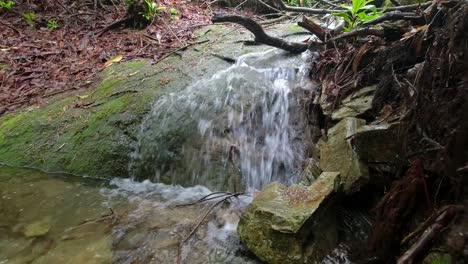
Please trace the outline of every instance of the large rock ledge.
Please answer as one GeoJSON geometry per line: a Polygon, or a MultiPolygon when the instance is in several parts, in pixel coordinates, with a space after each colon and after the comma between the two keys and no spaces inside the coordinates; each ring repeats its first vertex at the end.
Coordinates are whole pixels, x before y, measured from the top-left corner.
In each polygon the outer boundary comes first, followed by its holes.
{"type": "MultiPolygon", "coordinates": [[[[215,25],[203,28],[196,32],[200,43],[192,46],[154,65],[149,60],[137,60],[112,65],[103,72],[91,91],[76,91],[52,99],[46,105],[26,109],[21,112],[0,116],[0,162],[8,165],[33,167],[52,172],[64,172],[95,177],[128,176],[129,155],[132,151],[132,145],[139,131],[142,119],[151,108],[152,103],[160,96],[166,93],[174,92],[201,78],[209,77],[221,69],[229,67],[229,63],[210,54],[234,58],[246,53],[271,49],[265,46],[244,46],[240,40],[251,39],[250,33],[244,30],[234,34],[226,34],[228,27],[215,25]]],[[[292,31],[289,24],[280,24],[271,29],[277,32],[287,33],[292,31]]]]}

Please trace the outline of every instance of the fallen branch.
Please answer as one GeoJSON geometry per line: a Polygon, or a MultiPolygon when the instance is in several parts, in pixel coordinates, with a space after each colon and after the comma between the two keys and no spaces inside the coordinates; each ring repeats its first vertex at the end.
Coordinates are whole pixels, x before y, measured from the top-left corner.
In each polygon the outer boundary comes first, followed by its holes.
{"type": "Polygon", "coordinates": [[[326,41],[326,33],[324,29],[318,24],[316,23],[311,19],[305,16],[304,15],[302,21],[298,22],[297,24],[302,27],[306,29],[318,37],[322,42],[326,41]]]}
{"type": "Polygon", "coordinates": [[[307,50],[308,46],[308,43],[291,42],[275,37],[266,34],[262,27],[255,21],[250,18],[238,15],[222,14],[218,13],[213,16],[212,21],[214,23],[221,23],[226,22],[235,23],[241,25],[254,34],[256,42],[271,46],[285,50],[294,53],[301,53],[307,50]]]}

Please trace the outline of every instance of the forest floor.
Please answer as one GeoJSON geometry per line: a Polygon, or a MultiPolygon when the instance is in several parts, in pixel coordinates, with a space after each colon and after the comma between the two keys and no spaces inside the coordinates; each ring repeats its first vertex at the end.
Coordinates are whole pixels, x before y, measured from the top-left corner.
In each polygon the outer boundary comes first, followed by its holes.
{"type": "MultiPolygon", "coordinates": [[[[179,1],[165,0],[158,3],[167,7],[158,13],[151,25],[142,30],[123,28],[107,31],[99,36],[98,33],[107,26],[124,17],[126,11],[123,3],[114,5],[112,0],[106,5],[94,7],[94,1],[74,1],[66,6],[60,1],[19,1],[9,10],[0,8],[0,115],[28,106],[44,104],[50,97],[70,90],[91,88],[93,77],[112,62],[142,58],[150,59],[155,62],[192,42],[195,29],[210,24],[211,13],[224,9],[204,1],[179,1]],[[27,13],[35,13],[35,18],[31,24],[23,17],[27,13]]],[[[232,13],[237,11],[233,8],[228,11],[232,13]]]]}

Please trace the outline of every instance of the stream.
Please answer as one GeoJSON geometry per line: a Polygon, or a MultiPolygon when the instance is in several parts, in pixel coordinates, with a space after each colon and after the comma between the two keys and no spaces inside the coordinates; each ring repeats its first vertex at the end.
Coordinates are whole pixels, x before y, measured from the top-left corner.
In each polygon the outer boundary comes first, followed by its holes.
{"type": "MultiPolygon", "coordinates": [[[[276,49],[241,56],[235,64],[207,79],[197,81],[193,85],[164,95],[155,102],[151,111],[143,121],[129,167],[131,178],[105,181],[59,174],[48,174],[30,169],[22,169],[0,166],[0,264],[15,263],[175,263],[179,255],[183,263],[259,263],[240,243],[235,231],[242,211],[251,201],[253,193],[274,180],[289,184],[298,182],[299,168],[309,154],[310,128],[300,98],[315,88],[308,81],[308,69],[303,67],[314,55],[307,53],[294,57],[276,49]],[[180,242],[189,234],[212,204],[204,203],[180,207],[176,206],[198,200],[214,191],[231,191],[245,189],[250,195],[242,196],[214,210],[178,252],[180,242]]],[[[328,263],[346,263],[342,251],[336,251],[328,263]]]]}

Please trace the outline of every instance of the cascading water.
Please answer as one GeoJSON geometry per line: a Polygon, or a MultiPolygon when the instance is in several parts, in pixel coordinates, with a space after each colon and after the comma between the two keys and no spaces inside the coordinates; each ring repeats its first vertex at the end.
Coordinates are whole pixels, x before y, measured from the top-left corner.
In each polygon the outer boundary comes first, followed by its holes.
{"type": "Polygon", "coordinates": [[[137,178],[149,178],[154,181],[187,185],[202,184],[214,189],[228,189],[232,182],[230,178],[234,172],[242,175],[242,182],[245,187],[259,189],[269,182],[276,181],[291,183],[297,180],[297,169],[302,161],[307,155],[308,147],[307,142],[311,142],[305,111],[299,101],[300,97],[313,88],[308,80],[307,70],[304,66],[311,54],[293,56],[278,50],[269,50],[264,52],[245,55],[239,58],[237,63],[207,79],[201,80],[186,88],[159,98],[154,104],[151,113],[144,119],[130,166],[131,174],[137,178]]]}

